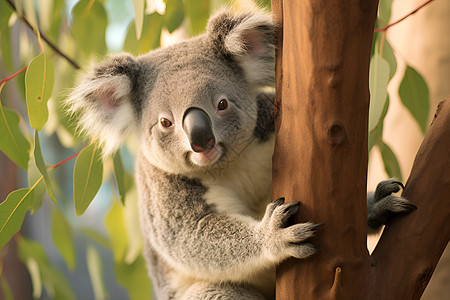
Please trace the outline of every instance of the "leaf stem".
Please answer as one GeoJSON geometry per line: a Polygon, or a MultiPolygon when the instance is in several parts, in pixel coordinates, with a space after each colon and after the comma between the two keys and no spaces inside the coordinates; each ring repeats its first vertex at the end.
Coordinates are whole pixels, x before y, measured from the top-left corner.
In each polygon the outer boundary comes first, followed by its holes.
{"type": "Polygon", "coordinates": [[[6,82],[12,79],[17,76],[21,73],[25,71],[28,67],[28,65],[26,65],[26,66],[22,68],[18,71],[11,75],[5,78],[1,79],[0,78],[0,82],[6,82]]]}
{"type": "Polygon", "coordinates": [[[435,0],[427,0],[426,2],[422,4],[406,15],[396,21],[393,22],[384,27],[375,29],[374,32],[384,32],[388,30],[391,27],[399,23],[408,17],[412,15],[430,3],[435,0]]]}
{"type": "Polygon", "coordinates": [[[51,170],[55,169],[60,166],[77,157],[81,151],[80,149],[80,151],[69,157],[53,165],[50,165],[49,168],[51,170]]]}
{"type": "MultiPolygon", "coordinates": [[[[44,41],[57,53],[65,59],[76,69],[80,69],[80,67],[74,60],[70,58],[65,54],[52,42],[47,38],[45,34],[44,34],[38,29],[36,29],[40,32],[34,34],[39,34],[44,41]]],[[[11,0],[5,0],[11,7],[20,17],[26,25],[34,31],[34,28],[24,14],[19,12],[14,4],[11,0]]],[[[42,46],[40,43],[40,47],[42,46]]]]}

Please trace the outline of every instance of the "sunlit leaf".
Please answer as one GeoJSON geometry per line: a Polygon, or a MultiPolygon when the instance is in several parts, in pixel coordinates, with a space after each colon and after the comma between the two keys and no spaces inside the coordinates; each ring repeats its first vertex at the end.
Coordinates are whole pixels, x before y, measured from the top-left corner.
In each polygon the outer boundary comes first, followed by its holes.
{"type": "Polygon", "coordinates": [[[389,100],[389,95],[388,95],[379,122],[373,130],[369,132],[368,139],[368,150],[369,154],[374,145],[378,143],[382,140],[383,126],[383,122],[388,110],[390,101],[389,100]]]}
{"type": "Polygon", "coordinates": [[[52,240],[56,247],[60,252],[69,269],[74,271],[76,264],[76,260],[75,249],[72,232],[70,225],[63,214],[57,209],[53,209],[52,214],[52,240]]]}
{"type": "Polygon", "coordinates": [[[125,173],[120,154],[119,150],[114,154],[113,158],[114,172],[115,178],[119,193],[120,197],[120,199],[123,205],[125,204],[126,186],[125,177],[125,173]]]}
{"type": "Polygon", "coordinates": [[[369,132],[371,132],[376,126],[379,123],[387,97],[387,92],[386,90],[389,78],[389,64],[377,53],[375,53],[370,62],[369,85],[370,93],[371,95],[369,111],[369,132]]]}
{"type": "Polygon", "coordinates": [[[387,40],[385,40],[383,44],[383,47],[381,55],[387,61],[389,65],[389,80],[393,77],[397,69],[397,61],[392,48],[387,40]]]}
{"type": "Polygon", "coordinates": [[[135,15],[135,22],[136,38],[139,40],[141,37],[143,23],[144,17],[144,7],[145,1],[143,0],[133,0],[133,3],[135,15]]]}
{"type": "Polygon", "coordinates": [[[156,12],[149,15],[145,15],[144,18],[143,30],[140,41],[136,39],[136,33],[135,29],[134,20],[129,26],[128,31],[125,39],[124,46],[124,50],[131,53],[135,55],[144,54],[160,46],[161,33],[162,27],[164,23],[164,18],[156,12]]]}
{"type": "Polygon", "coordinates": [[[101,150],[96,143],[93,143],[82,150],[77,158],[74,169],[74,197],[75,207],[77,215],[82,215],[85,211],[97,193],[102,183],[103,169],[103,165],[101,157],[101,150]]]}
{"type": "Polygon", "coordinates": [[[91,246],[87,246],[87,253],[86,257],[88,270],[92,285],[94,294],[96,300],[102,300],[107,297],[107,293],[103,282],[102,265],[101,258],[96,249],[91,246]]]}
{"type": "Polygon", "coordinates": [[[126,253],[128,241],[127,240],[127,235],[125,227],[124,209],[118,202],[114,202],[111,208],[106,217],[105,221],[105,225],[108,232],[112,248],[113,255],[115,261],[123,261],[126,253]]]}
{"type": "Polygon", "coordinates": [[[380,151],[384,165],[385,170],[389,177],[393,177],[401,181],[402,181],[402,177],[401,170],[399,164],[395,155],[388,145],[381,141],[377,144],[377,145],[380,151]]]}
{"type": "Polygon", "coordinates": [[[207,22],[209,17],[210,11],[210,0],[185,0],[185,6],[186,14],[189,18],[189,22],[192,35],[196,35],[203,32],[205,30],[207,22]]]}
{"type": "Polygon", "coordinates": [[[32,191],[32,198],[30,210],[30,215],[34,215],[41,206],[42,204],[42,199],[45,193],[46,189],[44,181],[39,178],[43,177],[36,165],[36,162],[34,156],[34,149],[30,154],[30,161],[29,159],[27,174],[28,186],[33,186],[37,182],[38,182],[36,186],[32,191]]]}
{"type": "Polygon", "coordinates": [[[426,130],[428,125],[429,104],[429,93],[428,88],[426,83],[422,77],[416,70],[409,66],[407,66],[404,77],[400,85],[399,90],[399,94],[402,102],[410,112],[419,125],[424,134],[426,130]]]}
{"type": "Polygon", "coordinates": [[[166,8],[164,18],[164,25],[168,30],[171,33],[177,29],[182,23],[184,19],[185,14],[184,9],[184,5],[182,0],[165,0],[166,6],[166,8]]]}
{"type": "Polygon", "coordinates": [[[54,202],[55,203],[57,203],[50,180],[44,160],[42,155],[39,138],[38,132],[36,130],[35,135],[35,140],[34,153],[35,161],[36,165],[43,177],[47,192],[50,197],[54,202]]]}
{"type": "Polygon", "coordinates": [[[19,129],[19,115],[15,112],[4,107],[0,104],[0,150],[5,154],[20,167],[26,170],[28,166],[30,144],[19,129]]]}
{"type": "Polygon", "coordinates": [[[31,127],[39,131],[41,130],[47,121],[48,117],[48,110],[47,103],[52,93],[54,76],[53,66],[45,53],[42,53],[34,58],[28,66],[25,77],[26,94],[26,98],[29,120],[30,118],[31,127]]]}
{"type": "Polygon", "coordinates": [[[41,297],[42,291],[42,283],[40,271],[39,266],[36,260],[35,259],[30,257],[26,262],[26,265],[30,275],[32,283],[33,297],[34,299],[38,299],[41,297]]]}
{"type": "Polygon", "coordinates": [[[24,188],[12,192],[8,195],[6,199],[0,205],[0,249],[19,231],[22,226],[26,213],[31,203],[32,197],[31,188],[24,188]]]}
{"type": "Polygon", "coordinates": [[[50,28],[47,34],[50,38],[51,36],[52,41],[58,41],[60,34],[59,34],[61,30],[61,25],[63,18],[63,13],[65,9],[65,1],[63,0],[53,0],[53,6],[51,11],[50,28]]]}
{"type": "Polygon", "coordinates": [[[24,238],[20,238],[18,243],[19,249],[19,257],[24,263],[33,258],[37,263],[39,267],[43,284],[51,299],[60,300],[75,300],[75,296],[63,273],[52,266],[42,245],[39,243],[24,238]]]}
{"type": "Polygon", "coordinates": [[[117,262],[116,261],[114,265],[114,269],[117,280],[119,284],[128,290],[130,300],[152,299],[152,291],[150,279],[149,279],[144,258],[143,258],[141,254],[133,264],[129,264],[117,262]]]}
{"type": "Polygon", "coordinates": [[[80,0],[75,6],[72,11],[73,18],[72,25],[72,33],[76,43],[81,51],[88,57],[92,54],[103,55],[106,51],[106,46],[105,35],[108,22],[107,17],[107,13],[102,3],[98,1],[84,0],[80,0]]]}
{"type": "Polygon", "coordinates": [[[381,22],[380,23],[381,26],[387,26],[391,15],[391,12],[392,0],[384,0],[379,2],[379,5],[378,18],[381,22]]]}

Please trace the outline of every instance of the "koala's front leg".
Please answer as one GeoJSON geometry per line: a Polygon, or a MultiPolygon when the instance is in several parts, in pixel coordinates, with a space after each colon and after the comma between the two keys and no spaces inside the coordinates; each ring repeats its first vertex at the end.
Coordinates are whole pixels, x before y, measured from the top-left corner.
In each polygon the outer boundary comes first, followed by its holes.
{"type": "Polygon", "coordinates": [[[297,224],[289,226],[286,221],[299,210],[299,202],[284,204],[284,199],[279,199],[268,205],[265,215],[261,221],[238,215],[229,215],[211,212],[192,222],[186,222],[181,226],[176,226],[182,230],[170,233],[177,235],[170,238],[159,238],[160,247],[155,247],[164,251],[160,253],[175,268],[186,274],[205,280],[221,282],[226,281],[237,282],[248,281],[254,274],[273,267],[280,262],[288,257],[305,258],[317,252],[313,245],[303,242],[313,235],[318,225],[310,223],[297,224]]]}
{"type": "Polygon", "coordinates": [[[380,229],[382,225],[384,225],[392,218],[399,213],[408,212],[417,209],[417,207],[404,198],[392,195],[400,190],[400,188],[404,188],[402,183],[394,179],[389,179],[380,182],[377,186],[375,192],[368,193],[367,198],[368,220],[368,227],[369,233],[374,233],[380,229]]]}

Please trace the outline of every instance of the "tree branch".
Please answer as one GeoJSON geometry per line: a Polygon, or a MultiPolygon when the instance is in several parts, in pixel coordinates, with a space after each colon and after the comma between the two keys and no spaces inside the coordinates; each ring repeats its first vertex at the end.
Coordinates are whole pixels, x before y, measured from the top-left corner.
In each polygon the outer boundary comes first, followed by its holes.
{"type": "MultiPolygon", "coordinates": [[[[38,29],[42,39],[57,53],[62,57],[68,61],[75,69],[80,69],[80,67],[74,60],[70,58],[65,54],[52,42],[47,38],[47,36],[38,29]]],[[[34,32],[33,27],[29,21],[24,14],[19,12],[14,4],[11,0],[5,0],[11,7],[20,17],[25,24],[34,32]]]]}

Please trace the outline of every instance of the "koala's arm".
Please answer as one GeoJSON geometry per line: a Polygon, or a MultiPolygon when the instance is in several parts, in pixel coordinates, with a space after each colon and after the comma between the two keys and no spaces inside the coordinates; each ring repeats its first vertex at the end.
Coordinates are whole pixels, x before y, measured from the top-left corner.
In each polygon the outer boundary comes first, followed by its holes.
{"type": "Polygon", "coordinates": [[[249,279],[251,275],[271,267],[289,257],[305,258],[315,253],[316,249],[310,244],[302,242],[313,235],[317,225],[306,223],[287,226],[287,219],[297,212],[299,207],[298,202],[284,204],[284,199],[279,199],[268,205],[265,215],[261,221],[257,221],[249,217],[237,216],[218,213],[202,199],[202,187],[198,183],[174,176],[165,179],[163,175],[152,178],[151,185],[140,189],[143,234],[158,254],[175,269],[189,276],[212,281],[244,281],[249,279]]]}
{"type": "Polygon", "coordinates": [[[408,212],[416,209],[417,207],[404,198],[393,195],[391,194],[397,192],[404,187],[402,183],[394,179],[389,179],[380,182],[377,186],[375,192],[368,193],[367,198],[368,222],[368,233],[370,234],[378,232],[381,227],[386,224],[391,218],[400,213],[408,212]]]}

